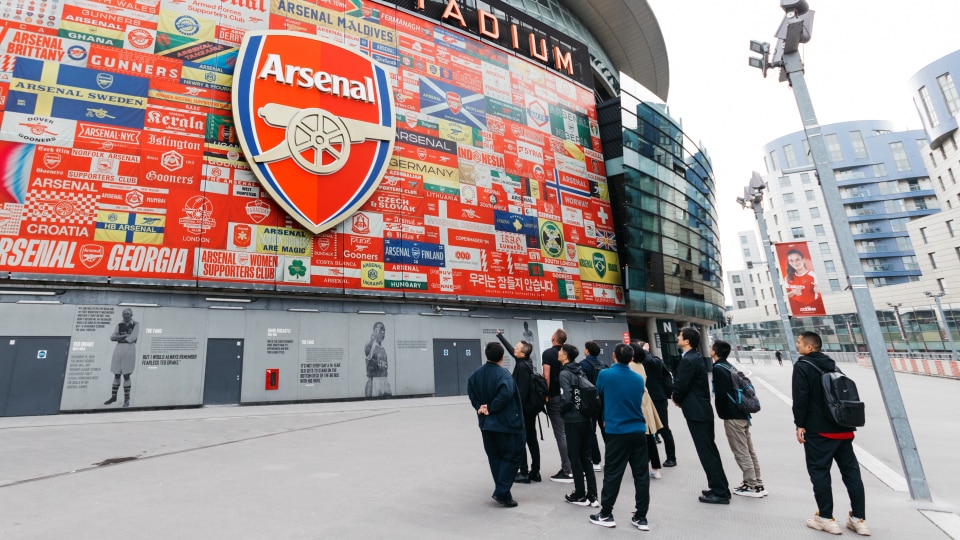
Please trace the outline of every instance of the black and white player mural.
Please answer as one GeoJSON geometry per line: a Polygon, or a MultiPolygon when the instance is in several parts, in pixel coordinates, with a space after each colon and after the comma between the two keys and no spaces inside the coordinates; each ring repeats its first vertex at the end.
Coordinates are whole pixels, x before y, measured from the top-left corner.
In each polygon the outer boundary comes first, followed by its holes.
{"type": "Polygon", "coordinates": [[[115,327],[110,337],[111,341],[116,342],[112,357],[110,369],[114,376],[111,391],[111,396],[103,405],[111,405],[118,401],[118,391],[122,380],[124,397],[122,407],[129,407],[132,383],[130,378],[136,366],[137,360],[137,343],[140,332],[140,324],[133,317],[133,309],[125,308],[122,313],[122,319],[115,327]]]}
{"type": "Polygon", "coordinates": [[[373,326],[373,330],[369,341],[364,348],[367,379],[365,390],[365,397],[384,397],[392,395],[391,386],[388,379],[389,371],[387,353],[383,346],[383,342],[386,335],[386,327],[382,321],[376,321],[373,326]]]}

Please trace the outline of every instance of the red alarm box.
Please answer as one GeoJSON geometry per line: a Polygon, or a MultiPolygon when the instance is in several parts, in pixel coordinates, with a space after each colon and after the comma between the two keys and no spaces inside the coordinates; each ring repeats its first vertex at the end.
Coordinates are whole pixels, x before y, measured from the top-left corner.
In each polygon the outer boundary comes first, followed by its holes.
{"type": "Polygon", "coordinates": [[[265,390],[278,390],[279,384],[279,368],[266,368],[265,385],[265,390]]]}

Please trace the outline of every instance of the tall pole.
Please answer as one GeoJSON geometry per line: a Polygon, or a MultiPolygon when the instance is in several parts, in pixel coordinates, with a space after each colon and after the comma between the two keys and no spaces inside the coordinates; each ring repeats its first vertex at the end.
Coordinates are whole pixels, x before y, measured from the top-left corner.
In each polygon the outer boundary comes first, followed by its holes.
{"type": "Polygon", "coordinates": [[[780,0],[787,14],[776,34],[779,40],[774,60],[782,66],[781,79],[785,76],[793,90],[806,136],[815,164],[824,196],[826,206],[857,311],[861,319],[861,326],[868,351],[872,358],[875,372],[890,422],[911,496],[915,500],[931,500],[931,495],[907,415],[886,348],[867,282],[861,267],[855,243],[844,212],[839,191],[824,140],[804,78],[804,68],[799,49],[799,43],[809,41],[812,31],[813,11],[808,12],[806,1],[789,2],[780,0]]]}
{"type": "Polygon", "coordinates": [[[740,363],[740,359],[739,354],[736,337],[736,333],[734,328],[732,324],[733,317],[728,315],[726,318],[730,331],[732,346],[734,352],[734,356],[738,364],[740,363]]]}
{"type": "Polygon", "coordinates": [[[746,194],[750,196],[749,200],[740,199],[750,205],[755,214],[764,250],[776,300],[777,309],[779,313],[784,337],[786,344],[785,350],[791,363],[796,363],[795,341],[780,280],[780,273],[777,267],[772,245],[763,216],[762,197],[763,183],[759,173],[754,172],[746,194]]]}
{"type": "Polygon", "coordinates": [[[940,299],[945,293],[934,294],[927,292],[925,294],[934,298],[939,316],[938,325],[942,322],[942,327],[946,334],[952,355],[953,360],[958,360],[958,353],[954,343],[948,320],[946,319],[945,312],[943,311],[940,299]]]}

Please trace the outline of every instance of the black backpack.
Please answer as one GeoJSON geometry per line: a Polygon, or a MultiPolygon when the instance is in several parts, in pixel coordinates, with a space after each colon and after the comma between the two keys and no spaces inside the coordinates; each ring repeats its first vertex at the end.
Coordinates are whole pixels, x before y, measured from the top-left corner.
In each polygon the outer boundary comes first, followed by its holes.
{"type": "Polygon", "coordinates": [[[855,382],[837,369],[831,372],[826,372],[811,362],[802,358],[799,361],[810,365],[820,373],[827,413],[832,421],[840,426],[853,428],[865,426],[865,405],[860,399],[855,382]]]}
{"type": "Polygon", "coordinates": [[[752,383],[748,377],[738,370],[725,364],[717,363],[714,367],[720,367],[727,370],[731,375],[731,380],[734,394],[728,393],[727,396],[738,410],[749,415],[759,412],[761,409],[760,403],[752,383]]]}
{"type": "Polygon", "coordinates": [[[578,377],[578,385],[572,389],[574,393],[573,400],[574,406],[580,414],[588,418],[596,419],[600,417],[601,411],[601,403],[598,391],[595,385],[588,380],[582,373],[578,377]]]}
{"type": "Polygon", "coordinates": [[[587,377],[590,382],[595,385],[598,376],[600,371],[609,367],[604,363],[598,359],[594,358],[585,357],[585,361],[587,361],[593,368],[591,372],[587,377]]]}
{"type": "Polygon", "coordinates": [[[530,366],[530,380],[529,378],[530,389],[527,400],[523,405],[524,414],[528,416],[534,415],[544,411],[548,390],[547,382],[543,375],[537,372],[530,366]]]}

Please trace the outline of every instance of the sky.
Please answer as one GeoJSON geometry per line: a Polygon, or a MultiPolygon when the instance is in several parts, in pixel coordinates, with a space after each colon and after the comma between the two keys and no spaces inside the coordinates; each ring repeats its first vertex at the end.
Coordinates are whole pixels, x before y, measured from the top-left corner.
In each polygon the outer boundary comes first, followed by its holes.
{"type": "MultiPolygon", "coordinates": [[[[717,201],[723,270],[730,271],[744,268],[737,232],[757,229],[754,214],[736,203],[754,170],[764,174],[763,145],[780,137],[803,129],[790,85],[778,82],[779,69],[770,69],[765,80],[760,70],[748,66],[750,40],[770,42],[772,50],[777,40],[773,37],[784,15],[777,0],[739,0],[721,3],[714,0],[647,0],[658,20],[667,46],[670,75],[668,103],[672,117],[681,119],[685,133],[694,141],[700,141],[712,160],[717,186],[717,201]]],[[[806,81],[820,125],[857,120],[889,120],[898,129],[923,129],[908,84],[911,77],[928,64],[960,48],[960,2],[937,0],[809,0],[810,8],[816,11],[811,41],[801,47],[806,81]]]]}

